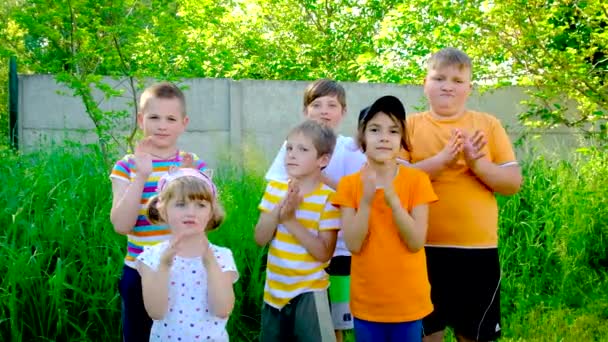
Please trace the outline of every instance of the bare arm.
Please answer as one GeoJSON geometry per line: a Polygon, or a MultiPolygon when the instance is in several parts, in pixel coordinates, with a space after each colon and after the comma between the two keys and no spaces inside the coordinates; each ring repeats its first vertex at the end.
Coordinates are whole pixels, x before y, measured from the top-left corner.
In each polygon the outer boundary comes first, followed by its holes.
{"type": "Polygon", "coordinates": [[[154,271],[148,266],[140,262],[139,263],[139,271],[141,275],[142,283],[142,290],[144,305],[149,317],[155,320],[159,320],[163,319],[168,309],[169,274],[170,270],[170,266],[160,264],[158,271],[154,271]]]}
{"type": "Polygon", "coordinates": [[[431,180],[436,178],[448,167],[457,161],[463,146],[463,137],[460,130],[453,130],[450,139],[443,149],[442,151],[431,157],[413,164],[412,166],[425,172],[428,174],[431,180]]]}
{"type": "Polygon", "coordinates": [[[418,162],[411,165],[413,167],[423,171],[428,174],[430,179],[432,180],[438,177],[448,165],[446,161],[442,157],[440,154],[434,156],[418,162]]]}
{"type": "Polygon", "coordinates": [[[356,212],[354,208],[342,207],[341,210],[341,214],[343,225],[343,238],[349,250],[353,253],[359,253],[368,234],[368,228],[369,216],[371,207],[369,203],[362,201],[358,210],[356,212]]]}
{"type": "Polygon", "coordinates": [[[517,165],[513,165],[503,166],[497,165],[486,159],[481,158],[474,161],[471,166],[471,169],[478,179],[494,192],[504,195],[512,195],[518,192],[521,188],[522,180],[521,168],[517,165]]]}
{"type": "Polygon", "coordinates": [[[392,214],[398,229],[400,237],[404,243],[411,252],[417,252],[425,245],[428,223],[428,205],[419,205],[413,208],[411,215],[403,208],[397,195],[394,191],[387,191],[387,201],[392,210],[392,214]]]}
{"type": "Polygon", "coordinates": [[[203,264],[207,271],[207,296],[211,311],[216,316],[224,319],[228,318],[234,306],[235,301],[235,297],[233,288],[233,284],[236,278],[236,272],[232,271],[223,272],[215,257],[212,253],[211,257],[203,258],[203,264]]]}
{"type": "Polygon", "coordinates": [[[110,215],[110,219],[117,233],[125,235],[131,232],[137,221],[141,205],[140,202],[147,176],[141,176],[137,175],[134,180],[130,183],[122,181],[116,179],[112,179],[112,190],[113,194],[112,207],[110,215]]]}
{"type": "Polygon", "coordinates": [[[337,188],[337,184],[339,183],[333,181],[327,176],[323,173],[321,173],[321,181],[325,184],[332,188],[334,190],[338,189],[337,188]]]}
{"type": "Polygon", "coordinates": [[[270,213],[266,212],[261,212],[258,222],[256,225],[255,230],[254,236],[256,243],[260,246],[264,246],[270,242],[273,238],[276,232],[277,227],[279,223],[279,213],[281,206],[277,205],[270,213]]]}
{"type": "Polygon", "coordinates": [[[321,231],[318,236],[313,235],[294,218],[284,221],[283,225],[316,260],[323,262],[330,260],[333,255],[335,248],[337,236],[337,230],[321,231]]]}

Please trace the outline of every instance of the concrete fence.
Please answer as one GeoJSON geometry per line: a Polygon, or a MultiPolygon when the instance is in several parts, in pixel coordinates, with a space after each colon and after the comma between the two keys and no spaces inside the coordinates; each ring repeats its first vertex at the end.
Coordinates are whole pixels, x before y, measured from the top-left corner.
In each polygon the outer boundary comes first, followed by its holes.
{"type": "MultiPolygon", "coordinates": [[[[250,157],[248,151],[258,151],[263,163],[269,163],[282,143],[288,130],[302,119],[302,94],[308,82],[294,81],[270,81],[215,79],[188,79],[178,84],[184,86],[190,125],[179,141],[181,148],[196,153],[213,165],[221,158],[221,154],[229,150],[236,151],[237,157],[246,160],[250,157]]],[[[97,139],[92,121],[87,115],[81,98],[70,96],[70,90],[56,83],[52,75],[21,75],[19,79],[19,110],[18,129],[20,150],[27,151],[42,148],[51,142],[61,143],[67,140],[93,144],[97,139]]],[[[389,84],[343,83],[347,94],[347,114],[340,128],[341,134],[354,135],[359,111],[380,96],[389,94],[397,96],[404,102],[408,113],[418,111],[426,107],[422,86],[389,84]]],[[[528,98],[522,88],[510,87],[480,94],[476,92],[469,99],[469,108],[495,114],[502,121],[513,140],[520,136],[522,129],[516,115],[526,109],[520,102],[528,98]]],[[[125,80],[116,80],[108,78],[106,82],[116,88],[124,91],[122,96],[104,99],[101,93],[96,94],[102,110],[126,110],[133,113],[133,96],[125,80]]],[[[550,148],[572,144],[577,138],[571,134],[557,131],[541,134],[541,144],[550,148]]],[[[127,135],[135,123],[134,116],[117,123],[114,135],[127,135]]]]}

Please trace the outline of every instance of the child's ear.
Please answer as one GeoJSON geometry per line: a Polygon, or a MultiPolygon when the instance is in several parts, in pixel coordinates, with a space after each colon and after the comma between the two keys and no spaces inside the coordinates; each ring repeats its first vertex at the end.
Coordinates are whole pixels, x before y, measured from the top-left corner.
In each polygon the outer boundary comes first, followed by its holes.
{"type": "Polygon", "coordinates": [[[327,166],[328,165],[331,158],[331,154],[324,154],[318,158],[319,166],[319,167],[323,168],[327,166]]]}
{"type": "Polygon", "coordinates": [[[210,178],[208,179],[213,179],[214,170],[209,168],[208,168],[201,172],[204,174],[208,177],[210,178]]]}
{"type": "Polygon", "coordinates": [[[139,129],[143,130],[143,124],[144,114],[142,112],[138,112],[137,115],[136,120],[137,118],[137,122],[139,129]]]}

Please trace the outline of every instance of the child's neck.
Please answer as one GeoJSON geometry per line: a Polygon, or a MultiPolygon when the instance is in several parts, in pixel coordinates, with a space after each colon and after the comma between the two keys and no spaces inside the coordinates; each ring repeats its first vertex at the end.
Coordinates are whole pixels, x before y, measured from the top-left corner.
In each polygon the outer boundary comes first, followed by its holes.
{"type": "Polygon", "coordinates": [[[169,147],[160,149],[155,148],[147,152],[153,157],[153,159],[164,160],[173,159],[177,153],[178,149],[176,146],[171,146],[173,147],[169,147]]]}
{"type": "MultiPolygon", "coordinates": [[[[199,240],[199,236],[193,235],[187,239],[183,239],[179,244],[179,252],[177,253],[180,257],[189,258],[193,258],[201,256],[202,251],[201,250],[201,243],[199,240]]],[[[201,235],[200,239],[205,239],[207,238],[201,235]]]]}
{"type": "Polygon", "coordinates": [[[378,162],[368,159],[368,164],[371,169],[374,170],[378,179],[388,181],[393,179],[396,175],[398,171],[399,166],[395,158],[391,160],[382,162],[378,162]]]}
{"type": "Polygon", "coordinates": [[[441,120],[454,120],[459,118],[464,115],[466,111],[465,107],[461,109],[452,113],[447,113],[439,114],[434,110],[431,108],[430,112],[432,116],[436,119],[441,120]]]}
{"type": "Polygon", "coordinates": [[[321,172],[312,174],[298,177],[290,177],[292,180],[297,181],[300,189],[300,194],[304,195],[309,193],[313,191],[318,187],[321,182],[321,172]]]}

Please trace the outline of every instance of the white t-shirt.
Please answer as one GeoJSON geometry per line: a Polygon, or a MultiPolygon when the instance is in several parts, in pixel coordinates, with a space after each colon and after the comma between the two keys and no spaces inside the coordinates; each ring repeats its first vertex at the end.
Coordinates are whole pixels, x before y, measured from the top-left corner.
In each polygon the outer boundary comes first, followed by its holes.
{"type": "MultiPolygon", "coordinates": [[[[352,138],[339,135],[337,138],[336,145],[330,161],[328,165],[323,171],[326,176],[334,182],[338,183],[341,178],[354,173],[360,170],[367,160],[366,157],[352,138]]],[[[286,146],[284,142],[265,176],[266,180],[287,181],[288,176],[285,165],[286,146]]],[[[342,236],[342,231],[340,230],[338,236],[334,256],[349,256],[351,255],[344,242],[342,236]]]]}
{"type": "MultiPolygon", "coordinates": [[[[207,297],[207,273],[202,261],[201,257],[193,258],[185,258],[176,256],[170,271],[169,282],[169,301],[168,310],[163,319],[153,321],[150,337],[150,341],[209,341],[228,342],[229,338],[226,329],[227,319],[216,317],[210,312],[207,297]]],[[[152,246],[145,246],[143,252],[136,258],[155,271],[159,268],[161,255],[169,245],[169,240],[152,246]]],[[[228,248],[221,247],[210,244],[222,272],[232,271],[237,272],[232,253],[228,248]]]]}

